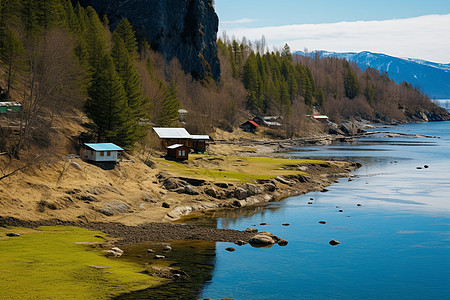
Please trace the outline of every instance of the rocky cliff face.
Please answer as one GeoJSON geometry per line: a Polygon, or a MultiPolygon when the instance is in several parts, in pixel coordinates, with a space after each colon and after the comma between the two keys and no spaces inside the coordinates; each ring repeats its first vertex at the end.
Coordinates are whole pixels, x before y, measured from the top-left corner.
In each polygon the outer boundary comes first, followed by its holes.
{"type": "Polygon", "coordinates": [[[218,19],[213,6],[213,0],[89,0],[79,1],[84,6],[92,6],[100,16],[107,15],[110,21],[112,30],[122,18],[127,18],[133,26],[138,36],[145,36],[153,49],[161,53],[168,62],[174,58],[179,60],[185,72],[191,73],[194,78],[201,79],[210,74],[216,81],[220,75],[220,66],[218,58],[216,41],[218,28],[218,19]]]}

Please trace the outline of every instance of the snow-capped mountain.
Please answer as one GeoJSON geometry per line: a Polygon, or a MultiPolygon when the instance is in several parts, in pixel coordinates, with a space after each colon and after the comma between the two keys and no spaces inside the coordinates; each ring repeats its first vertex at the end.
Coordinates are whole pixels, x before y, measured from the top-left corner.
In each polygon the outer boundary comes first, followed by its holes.
{"type": "Polygon", "coordinates": [[[417,59],[392,57],[384,54],[377,53],[373,53],[366,51],[358,53],[339,53],[323,51],[317,51],[306,53],[299,51],[294,53],[305,56],[314,57],[318,52],[321,57],[335,57],[345,59],[349,61],[353,61],[363,70],[369,67],[379,70],[381,72],[387,72],[392,79],[397,83],[405,81],[422,90],[432,98],[439,99],[450,99],[450,64],[444,64],[431,62],[417,59]]]}

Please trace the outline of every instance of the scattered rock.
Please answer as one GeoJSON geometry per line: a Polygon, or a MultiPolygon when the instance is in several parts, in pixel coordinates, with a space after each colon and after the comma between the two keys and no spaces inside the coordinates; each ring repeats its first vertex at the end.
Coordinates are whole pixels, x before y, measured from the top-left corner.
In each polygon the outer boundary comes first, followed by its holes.
{"type": "Polygon", "coordinates": [[[275,244],[275,240],[270,236],[265,234],[261,234],[261,233],[252,237],[249,241],[250,245],[255,246],[266,246],[275,244]]]}
{"type": "Polygon", "coordinates": [[[225,183],[215,183],[215,185],[221,188],[227,189],[229,186],[229,184],[225,183]]]}
{"type": "Polygon", "coordinates": [[[71,162],[71,166],[78,170],[82,170],[82,168],[79,164],[75,162],[71,162]]]}
{"type": "Polygon", "coordinates": [[[274,179],[276,180],[283,184],[289,185],[293,185],[294,183],[293,181],[285,179],[285,178],[281,176],[278,176],[274,179]]]}
{"type": "Polygon", "coordinates": [[[78,197],[80,198],[79,199],[83,201],[94,202],[98,202],[98,200],[95,196],[91,195],[82,195],[78,197]]]}
{"type": "Polygon", "coordinates": [[[357,206],[361,206],[363,205],[358,203],[357,206]]]}
{"type": "Polygon", "coordinates": [[[97,269],[105,269],[110,268],[113,266],[101,265],[89,265],[89,267],[97,269]]]}
{"type": "Polygon", "coordinates": [[[181,187],[184,187],[186,183],[179,180],[175,178],[170,178],[170,177],[166,179],[165,179],[163,183],[163,187],[168,190],[173,190],[177,189],[181,187]]]}
{"type": "Polygon", "coordinates": [[[198,193],[195,188],[193,188],[195,187],[189,184],[187,184],[184,188],[184,193],[190,195],[199,195],[199,191],[198,193]]]}
{"type": "Polygon", "coordinates": [[[283,223],[282,226],[290,226],[290,224],[288,223],[283,223]]]}
{"type": "Polygon", "coordinates": [[[99,212],[107,216],[110,216],[122,213],[125,213],[129,211],[130,207],[129,205],[123,202],[119,201],[120,202],[109,202],[105,203],[101,209],[99,209],[99,212]]]}
{"type": "Polygon", "coordinates": [[[214,198],[217,198],[217,192],[213,187],[209,187],[205,189],[204,192],[205,194],[210,196],[214,198]]]}
{"type": "Polygon", "coordinates": [[[325,188],[321,190],[322,193],[330,191],[329,190],[325,188]]]}
{"type": "Polygon", "coordinates": [[[320,224],[326,224],[326,221],[319,221],[320,224]]]}
{"type": "Polygon", "coordinates": [[[156,252],[152,249],[147,249],[147,253],[153,253],[156,252]]]}
{"type": "Polygon", "coordinates": [[[247,191],[247,195],[254,195],[259,194],[263,192],[262,188],[254,184],[250,183],[245,183],[243,186],[243,188],[247,191]]]}
{"type": "Polygon", "coordinates": [[[157,203],[157,201],[150,195],[146,193],[142,194],[142,201],[152,203],[157,203]]]}
{"type": "Polygon", "coordinates": [[[163,251],[167,252],[172,250],[172,247],[171,247],[167,245],[167,247],[166,245],[163,249],[163,251]]]}
{"type": "Polygon", "coordinates": [[[108,250],[106,255],[108,256],[115,257],[121,257],[123,255],[124,251],[117,247],[114,247],[109,250],[108,250]]]}
{"type": "Polygon", "coordinates": [[[264,226],[268,224],[266,223],[260,223],[260,225],[264,226]]]}
{"type": "Polygon", "coordinates": [[[416,167],[416,169],[422,169],[422,167],[416,167]]]}
{"type": "Polygon", "coordinates": [[[350,181],[354,181],[353,180],[352,178],[348,178],[349,183],[350,181]]]}
{"type": "Polygon", "coordinates": [[[165,259],[166,257],[162,255],[156,255],[152,258],[157,259],[165,259]]]}
{"type": "Polygon", "coordinates": [[[11,237],[18,237],[22,235],[18,233],[17,233],[7,233],[6,236],[11,237]]]}
{"type": "Polygon", "coordinates": [[[277,244],[280,246],[286,246],[288,243],[289,242],[283,239],[281,239],[277,241],[277,244]]]}
{"type": "Polygon", "coordinates": [[[170,208],[170,204],[166,203],[168,202],[163,202],[162,205],[163,208],[170,208]]]}
{"type": "Polygon", "coordinates": [[[343,210],[339,210],[339,212],[343,212],[343,210]]]}
{"type": "Polygon", "coordinates": [[[310,200],[314,200],[315,199],[311,197],[310,200]]]}
{"type": "Polygon", "coordinates": [[[429,168],[429,166],[428,165],[424,165],[424,168],[429,168]]]}
{"type": "Polygon", "coordinates": [[[248,195],[246,190],[240,187],[236,187],[234,191],[234,195],[237,199],[241,200],[245,199],[248,195]]]}
{"type": "Polygon", "coordinates": [[[244,232],[253,233],[257,233],[258,231],[258,229],[254,228],[248,228],[244,230],[244,232]]]}
{"type": "Polygon", "coordinates": [[[338,241],[336,240],[332,240],[328,243],[333,246],[340,244],[342,244],[338,241]]]}
{"type": "Polygon", "coordinates": [[[271,183],[268,183],[264,184],[264,187],[266,191],[270,192],[274,192],[276,189],[276,185],[275,185],[271,183]]]}
{"type": "Polygon", "coordinates": [[[235,242],[236,245],[241,246],[247,244],[247,242],[240,240],[239,240],[235,242]]]}
{"type": "Polygon", "coordinates": [[[227,247],[225,250],[230,252],[234,252],[235,250],[235,248],[231,247],[227,247]]]}
{"type": "Polygon", "coordinates": [[[313,204],[313,202],[308,202],[309,205],[313,204]]]}

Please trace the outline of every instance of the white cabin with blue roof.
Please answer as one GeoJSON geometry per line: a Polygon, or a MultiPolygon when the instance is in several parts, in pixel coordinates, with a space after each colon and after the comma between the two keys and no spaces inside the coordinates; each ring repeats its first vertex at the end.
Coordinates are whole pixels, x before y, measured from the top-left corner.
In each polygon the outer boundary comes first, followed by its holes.
{"type": "Polygon", "coordinates": [[[85,143],[85,158],[88,160],[98,162],[117,162],[118,152],[123,151],[124,149],[112,143],[85,143]]]}

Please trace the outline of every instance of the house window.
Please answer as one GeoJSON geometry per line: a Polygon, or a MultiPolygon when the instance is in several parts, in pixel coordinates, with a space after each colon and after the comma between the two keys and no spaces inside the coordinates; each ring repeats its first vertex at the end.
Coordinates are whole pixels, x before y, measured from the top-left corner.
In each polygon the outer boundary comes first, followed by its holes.
{"type": "Polygon", "coordinates": [[[104,152],[102,150],[100,153],[101,158],[102,157],[104,156],[104,152]]]}
{"type": "Polygon", "coordinates": [[[185,154],[185,150],[182,150],[182,155],[184,158],[185,154]]]}
{"type": "Polygon", "coordinates": [[[111,151],[107,151],[107,156],[111,156],[111,151]]]}
{"type": "Polygon", "coordinates": [[[183,156],[182,151],[183,150],[179,150],[178,152],[178,156],[183,156]]]}

